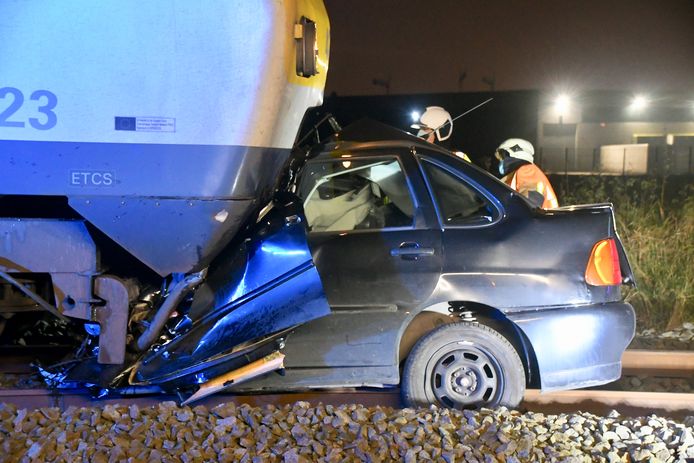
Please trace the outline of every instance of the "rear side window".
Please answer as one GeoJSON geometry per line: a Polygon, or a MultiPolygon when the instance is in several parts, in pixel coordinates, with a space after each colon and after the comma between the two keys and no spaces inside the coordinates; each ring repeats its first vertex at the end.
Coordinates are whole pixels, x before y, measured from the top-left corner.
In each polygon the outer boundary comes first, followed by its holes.
{"type": "Polygon", "coordinates": [[[414,213],[413,201],[406,180],[399,163],[396,159],[362,160],[339,159],[340,160],[309,163],[303,170],[299,186],[299,195],[303,201],[304,208],[310,231],[345,231],[361,229],[382,229],[412,226],[414,213]]]}
{"type": "Polygon", "coordinates": [[[496,217],[497,211],[488,200],[463,180],[437,165],[424,159],[422,164],[440,213],[444,226],[462,226],[481,225],[491,223],[496,217]]]}

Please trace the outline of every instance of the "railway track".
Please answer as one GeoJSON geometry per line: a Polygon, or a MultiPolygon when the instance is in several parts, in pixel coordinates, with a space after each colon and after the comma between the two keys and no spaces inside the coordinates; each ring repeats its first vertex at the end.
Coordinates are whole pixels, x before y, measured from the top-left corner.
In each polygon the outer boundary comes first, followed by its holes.
{"type": "Polygon", "coordinates": [[[694,352],[690,351],[659,351],[637,350],[627,350],[622,357],[622,365],[623,375],[633,375],[637,374],[653,376],[684,377],[694,376],[694,352]]]}
{"type": "MultiPolygon", "coordinates": [[[[519,410],[547,413],[582,411],[604,415],[615,409],[625,416],[640,416],[654,414],[679,418],[694,414],[694,393],[642,392],[595,389],[542,393],[538,390],[527,390],[519,410]]],[[[242,395],[224,393],[211,396],[196,403],[211,407],[223,402],[261,406],[268,404],[283,405],[301,401],[336,405],[358,403],[368,406],[380,405],[394,407],[401,407],[399,391],[395,388],[386,390],[364,389],[351,389],[284,393],[246,394],[242,395]]],[[[112,404],[135,404],[146,406],[169,400],[178,401],[178,397],[160,395],[123,396],[94,399],[86,390],[9,389],[0,390],[0,402],[12,403],[21,408],[57,407],[63,410],[71,406],[79,407],[112,404]]],[[[644,374],[674,377],[694,377],[694,352],[636,351],[627,351],[623,359],[624,374],[644,374]]],[[[12,362],[4,362],[2,371],[12,370],[12,362]]],[[[15,361],[24,357],[14,357],[15,361]]]]}

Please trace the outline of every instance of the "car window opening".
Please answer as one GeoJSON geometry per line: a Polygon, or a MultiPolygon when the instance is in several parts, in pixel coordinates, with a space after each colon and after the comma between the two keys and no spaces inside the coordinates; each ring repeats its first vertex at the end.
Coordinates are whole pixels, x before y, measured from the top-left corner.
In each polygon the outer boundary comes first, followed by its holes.
{"type": "Polygon", "coordinates": [[[423,166],[432,188],[432,193],[437,204],[444,226],[467,225],[475,225],[491,223],[495,217],[496,210],[489,201],[462,180],[433,163],[424,160],[423,166]]]}
{"type": "Polygon", "coordinates": [[[356,160],[337,160],[328,162],[318,162],[308,166],[299,186],[299,194],[304,202],[304,208],[310,231],[345,231],[365,229],[383,229],[413,226],[414,204],[404,175],[397,160],[362,161],[356,160]]]}

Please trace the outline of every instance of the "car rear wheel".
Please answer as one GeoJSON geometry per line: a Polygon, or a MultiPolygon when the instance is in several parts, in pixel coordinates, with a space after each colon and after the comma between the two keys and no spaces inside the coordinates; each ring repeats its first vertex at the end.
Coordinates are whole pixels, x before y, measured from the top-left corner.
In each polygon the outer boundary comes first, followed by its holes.
{"type": "Polygon", "coordinates": [[[475,323],[462,322],[449,324],[440,327],[420,339],[410,353],[405,363],[401,384],[401,392],[404,403],[408,406],[426,406],[434,404],[452,408],[493,407],[502,405],[513,408],[520,404],[525,390],[525,375],[522,363],[516,351],[504,336],[489,327],[475,323]]]}

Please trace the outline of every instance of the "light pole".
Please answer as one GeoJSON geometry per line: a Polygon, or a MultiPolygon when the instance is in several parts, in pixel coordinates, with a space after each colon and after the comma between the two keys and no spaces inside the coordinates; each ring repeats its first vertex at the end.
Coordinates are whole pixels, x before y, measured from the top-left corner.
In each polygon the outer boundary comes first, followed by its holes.
{"type": "Polygon", "coordinates": [[[495,74],[490,75],[492,76],[486,76],[482,78],[482,82],[486,84],[490,87],[490,91],[494,93],[496,82],[495,74]]]}
{"type": "Polygon", "coordinates": [[[386,95],[389,95],[391,78],[390,75],[387,79],[373,78],[372,80],[372,84],[377,86],[384,87],[386,92],[386,95]]]}
{"type": "Polygon", "coordinates": [[[458,91],[461,92],[462,92],[463,87],[463,83],[467,76],[467,70],[463,70],[459,72],[458,77],[458,91]]]}
{"type": "Polygon", "coordinates": [[[568,95],[564,94],[560,94],[562,95],[557,96],[554,103],[554,109],[558,117],[558,122],[560,126],[563,124],[563,119],[564,115],[568,113],[571,105],[571,101],[568,95]]]}
{"type": "MultiPolygon", "coordinates": [[[[650,97],[641,93],[633,96],[627,108],[627,113],[635,120],[641,120],[643,119],[637,116],[642,116],[650,105],[650,97]]],[[[665,158],[665,163],[662,162],[659,155],[659,147],[655,145],[654,161],[657,171],[663,172],[664,166],[667,162],[667,159],[671,151],[670,147],[666,147],[665,158]]],[[[623,162],[623,176],[626,172],[626,150],[625,150],[623,162]]],[[[650,158],[650,153],[648,155],[650,158]]]]}
{"type": "Polygon", "coordinates": [[[563,128],[564,116],[568,114],[571,106],[571,100],[569,96],[565,94],[559,94],[554,101],[554,110],[558,118],[559,132],[560,136],[563,141],[564,147],[565,175],[565,183],[568,184],[568,147],[566,143],[566,137],[563,128]]]}

